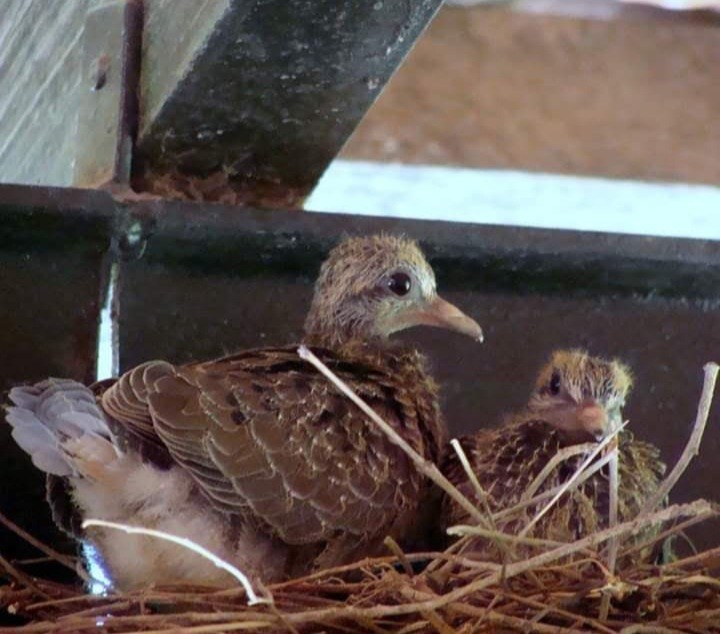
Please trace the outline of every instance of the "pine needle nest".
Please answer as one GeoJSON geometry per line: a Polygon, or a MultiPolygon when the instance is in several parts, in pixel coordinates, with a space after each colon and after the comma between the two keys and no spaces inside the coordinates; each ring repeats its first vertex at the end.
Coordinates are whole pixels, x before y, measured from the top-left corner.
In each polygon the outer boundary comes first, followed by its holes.
{"type": "MultiPolygon", "coordinates": [[[[536,632],[542,634],[567,634],[579,632],[668,634],[684,632],[720,634],[720,546],[660,565],[616,566],[630,551],[658,544],[693,525],[720,515],[720,505],[703,500],[663,507],[663,501],[699,449],[711,404],[719,366],[708,363],[696,421],[683,454],[643,512],[631,522],[618,523],[611,506],[608,528],[569,544],[500,533],[488,509],[476,508],[443,477],[438,468],[413,452],[394,431],[304,347],[298,353],[317,367],[410,455],[417,467],[469,511],[477,523],[449,529],[458,538],[445,552],[405,553],[391,540],[387,540],[388,554],[265,587],[252,587],[242,573],[225,562],[215,561],[237,577],[238,588],[226,589],[195,587],[152,588],[139,593],[98,596],[84,592],[87,576],[74,559],[53,551],[0,514],[0,521],[53,559],[78,571],[78,583],[67,585],[33,577],[25,566],[0,557],[0,564],[10,582],[0,588],[0,609],[25,618],[28,624],[11,629],[27,633],[74,632],[208,634],[226,632],[357,632],[407,634],[422,633],[536,632]],[[496,541],[508,555],[503,565],[470,558],[464,547],[478,536],[496,541]],[[656,524],[660,528],[644,545],[627,538],[656,524]],[[522,545],[523,558],[512,557],[515,545],[522,545]]],[[[558,490],[532,499],[535,520],[558,497],[577,485],[599,460],[590,461],[558,490]]],[[[612,480],[617,453],[610,438],[604,454],[612,480]]],[[[119,530],[144,531],[141,527],[113,526],[119,530]]],[[[152,534],[159,539],[178,539],[173,536],[152,534]]]]}

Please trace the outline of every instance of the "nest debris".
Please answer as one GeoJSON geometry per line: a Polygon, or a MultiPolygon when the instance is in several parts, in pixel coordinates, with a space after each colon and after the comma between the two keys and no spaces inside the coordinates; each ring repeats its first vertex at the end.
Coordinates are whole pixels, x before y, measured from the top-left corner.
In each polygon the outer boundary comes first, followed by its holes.
{"type": "MultiPolygon", "coordinates": [[[[720,516],[720,505],[703,500],[658,509],[699,448],[711,403],[719,366],[708,363],[695,426],[682,456],[638,518],[621,524],[610,520],[609,527],[569,544],[500,533],[487,509],[472,509],[478,525],[452,527],[451,532],[460,538],[443,552],[403,553],[395,543],[388,539],[389,556],[368,559],[258,589],[265,600],[250,606],[245,588],[222,589],[185,586],[147,589],[141,592],[99,596],[86,593],[81,575],[73,585],[32,577],[28,565],[0,558],[8,582],[0,587],[0,610],[23,618],[27,624],[2,630],[35,633],[57,632],[213,634],[227,632],[303,632],[396,634],[433,633],[437,634],[527,632],[542,634],[566,634],[589,632],[632,634],[720,633],[720,546],[658,565],[635,564],[615,570],[616,564],[629,550],[649,547],[681,534],[688,526],[720,516]],[[480,537],[498,541],[507,555],[503,564],[480,561],[472,556],[471,541],[480,537]],[[624,539],[653,523],[664,527],[644,544],[623,546],[624,539]],[[523,559],[513,558],[513,547],[522,543],[523,559]]],[[[0,521],[62,565],[80,568],[78,563],[40,543],[0,514],[0,521]]],[[[434,466],[413,455],[418,468],[452,496],[460,495],[434,466]]],[[[547,504],[547,496],[536,496],[535,505],[540,513],[547,504]]],[[[301,356],[314,363],[311,352],[300,350],[301,356]]],[[[382,427],[382,420],[367,414],[382,427]]]]}

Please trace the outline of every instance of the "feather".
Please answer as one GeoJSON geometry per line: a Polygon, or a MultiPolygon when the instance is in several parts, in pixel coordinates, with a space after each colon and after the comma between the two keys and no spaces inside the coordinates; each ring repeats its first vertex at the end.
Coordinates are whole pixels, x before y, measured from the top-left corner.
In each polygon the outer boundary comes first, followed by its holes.
{"type": "Polygon", "coordinates": [[[42,471],[55,476],[77,476],[78,472],[71,457],[62,445],[68,440],[80,438],[87,434],[110,438],[110,431],[90,389],[81,384],[70,380],[48,379],[34,385],[12,388],[9,397],[14,406],[7,407],[6,419],[13,428],[12,435],[20,448],[30,455],[33,462],[42,471]]]}

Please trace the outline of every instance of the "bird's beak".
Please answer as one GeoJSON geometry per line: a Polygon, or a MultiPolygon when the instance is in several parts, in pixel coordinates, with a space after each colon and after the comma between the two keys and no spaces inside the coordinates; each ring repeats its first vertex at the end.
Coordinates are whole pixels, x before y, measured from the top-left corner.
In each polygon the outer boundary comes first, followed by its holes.
{"type": "Polygon", "coordinates": [[[457,307],[436,295],[433,299],[408,315],[414,325],[426,325],[450,329],[466,335],[481,343],[484,339],[482,330],[479,324],[461,311],[457,307]]]}
{"type": "Polygon", "coordinates": [[[576,416],[580,429],[594,438],[599,442],[604,438],[609,431],[609,423],[607,414],[604,408],[594,401],[588,401],[577,406],[576,416]]]}

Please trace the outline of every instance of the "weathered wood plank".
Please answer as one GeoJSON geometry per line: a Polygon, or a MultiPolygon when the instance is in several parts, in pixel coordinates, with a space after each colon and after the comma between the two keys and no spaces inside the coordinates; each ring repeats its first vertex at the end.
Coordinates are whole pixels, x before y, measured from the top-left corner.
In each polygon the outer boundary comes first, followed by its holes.
{"type": "Polygon", "coordinates": [[[139,31],[140,0],[84,0],[41,2],[30,0],[5,0],[0,35],[0,115],[4,128],[0,143],[0,181],[34,184],[96,186],[111,180],[128,180],[131,155],[131,123],[127,118],[128,106],[137,95],[128,96],[127,87],[134,92],[137,86],[128,86],[129,71],[125,62],[132,58],[130,30],[139,31]],[[105,70],[105,79],[101,87],[96,86],[96,75],[102,66],[105,70]]]}
{"type": "Polygon", "coordinates": [[[76,141],[73,184],[79,187],[98,187],[109,184],[129,185],[138,112],[137,91],[141,60],[142,14],[142,0],[116,0],[89,12],[86,17],[83,34],[83,79],[79,102],[78,137],[76,141]]]}
{"type": "Polygon", "coordinates": [[[0,119],[3,123],[3,133],[0,137],[0,181],[36,184],[70,185],[73,178],[73,161],[83,63],[82,36],[85,18],[88,11],[107,0],[74,0],[70,2],[38,2],[31,0],[3,0],[0,40],[0,119]]]}

